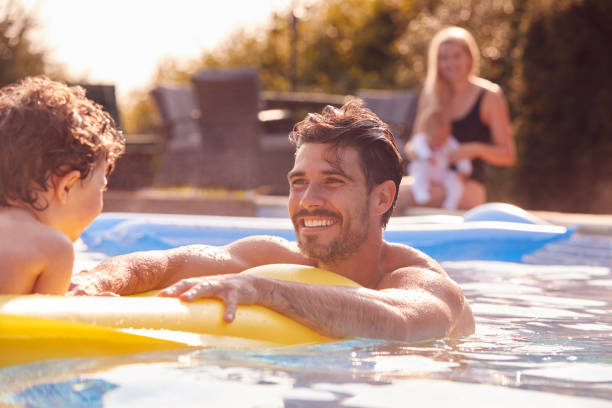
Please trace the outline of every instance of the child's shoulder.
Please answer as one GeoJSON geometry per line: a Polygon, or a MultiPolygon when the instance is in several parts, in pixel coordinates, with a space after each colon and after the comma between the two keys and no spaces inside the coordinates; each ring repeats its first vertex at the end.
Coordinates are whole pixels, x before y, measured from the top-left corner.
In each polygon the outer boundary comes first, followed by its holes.
{"type": "Polygon", "coordinates": [[[50,293],[57,294],[64,293],[69,283],[74,259],[74,249],[72,243],[68,237],[60,231],[39,221],[30,213],[20,208],[0,208],[0,270],[3,274],[0,284],[0,293],[50,293]]]}
{"type": "Polygon", "coordinates": [[[11,248],[18,248],[20,252],[28,252],[29,249],[38,256],[46,257],[54,254],[65,255],[73,251],[73,245],[69,238],[59,230],[43,223],[38,220],[30,213],[26,210],[18,208],[9,208],[5,207],[0,209],[0,242],[5,252],[11,248]]]}

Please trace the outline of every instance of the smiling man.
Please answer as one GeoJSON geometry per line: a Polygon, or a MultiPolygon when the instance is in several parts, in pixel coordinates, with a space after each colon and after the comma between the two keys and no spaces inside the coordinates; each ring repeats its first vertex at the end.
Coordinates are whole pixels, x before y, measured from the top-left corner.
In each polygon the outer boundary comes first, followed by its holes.
{"type": "Polygon", "coordinates": [[[392,213],[402,175],[401,158],[389,127],[355,99],[339,109],[328,106],[319,114],[311,114],[295,126],[289,137],[296,147],[295,165],[288,175],[290,185],[289,212],[297,235],[297,243],[270,236],[251,236],[221,247],[194,245],[163,251],[140,252],[108,259],[92,270],[74,276],[71,293],[77,295],[110,292],[121,294],[137,293],[153,289],[162,289],[160,296],[176,296],[187,301],[205,297],[220,298],[226,305],[224,320],[232,322],[238,304],[258,304],[279,312],[328,336],[380,338],[409,341],[471,334],[474,330],[474,321],[471,309],[458,286],[433,259],[409,246],[383,241],[383,231],[392,213]],[[363,288],[324,286],[282,281],[238,273],[248,268],[272,263],[288,263],[315,266],[340,274],[361,284],[363,288]]]}

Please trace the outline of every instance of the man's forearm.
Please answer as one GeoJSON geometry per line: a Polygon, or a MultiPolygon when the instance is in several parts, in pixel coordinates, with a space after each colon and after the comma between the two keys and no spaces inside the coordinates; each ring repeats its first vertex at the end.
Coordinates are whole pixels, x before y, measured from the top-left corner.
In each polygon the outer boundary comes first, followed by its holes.
{"type": "Polygon", "coordinates": [[[379,338],[412,341],[435,337],[444,337],[448,331],[448,324],[442,324],[438,317],[434,317],[435,321],[428,324],[426,315],[420,314],[408,304],[409,294],[404,299],[403,291],[393,294],[370,289],[312,285],[270,280],[266,279],[258,283],[264,296],[260,304],[285,315],[325,335],[338,338],[347,337],[356,337],[379,338]]]}
{"type": "Polygon", "coordinates": [[[71,290],[76,292],[80,291],[85,292],[75,294],[92,294],[104,292],[111,292],[121,295],[126,295],[140,293],[155,289],[168,273],[168,257],[164,251],[149,251],[117,256],[104,261],[91,270],[79,273],[73,277],[71,290]]]}

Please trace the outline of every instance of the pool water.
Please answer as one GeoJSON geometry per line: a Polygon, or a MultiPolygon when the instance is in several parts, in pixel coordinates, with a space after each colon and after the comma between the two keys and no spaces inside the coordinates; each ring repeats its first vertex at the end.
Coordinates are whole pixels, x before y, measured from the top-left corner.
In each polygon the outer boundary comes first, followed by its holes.
{"type": "MultiPolygon", "coordinates": [[[[575,235],[569,241],[552,244],[516,263],[488,261],[455,261],[442,263],[448,272],[462,287],[473,308],[477,323],[477,332],[470,337],[415,344],[363,339],[348,340],[319,345],[242,351],[218,349],[185,350],[94,359],[62,359],[0,368],[0,406],[123,407],[181,406],[248,407],[403,407],[419,404],[426,407],[446,406],[497,407],[535,406],[562,407],[612,407],[612,238],[575,235]]],[[[80,261],[83,266],[99,261],[98,254],[80,253],[80,261]]]]}

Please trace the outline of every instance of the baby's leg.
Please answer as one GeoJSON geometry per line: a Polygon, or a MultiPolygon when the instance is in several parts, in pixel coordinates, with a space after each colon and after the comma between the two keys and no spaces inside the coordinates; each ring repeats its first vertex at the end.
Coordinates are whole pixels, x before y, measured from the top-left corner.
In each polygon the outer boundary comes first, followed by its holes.
{"type": "Polygon", "coordinates": [[[418,204],[425,204],[430,201],[429,184],[429,174],[430,168],[429,163],[425,160],[416,160],[411,162],[410,162],[408,170],[414,181],[412,186],[412,190],[414,201],[418,204]]]}
{"type": "Polygon", "coordinates": [[[463,192],[463,182],[456,171],[448,171],[445,176],[444,181],[445,193],[445,199],[443,203],[443,208],[448,209],[457,209],[460,200],[463,192]]]}

